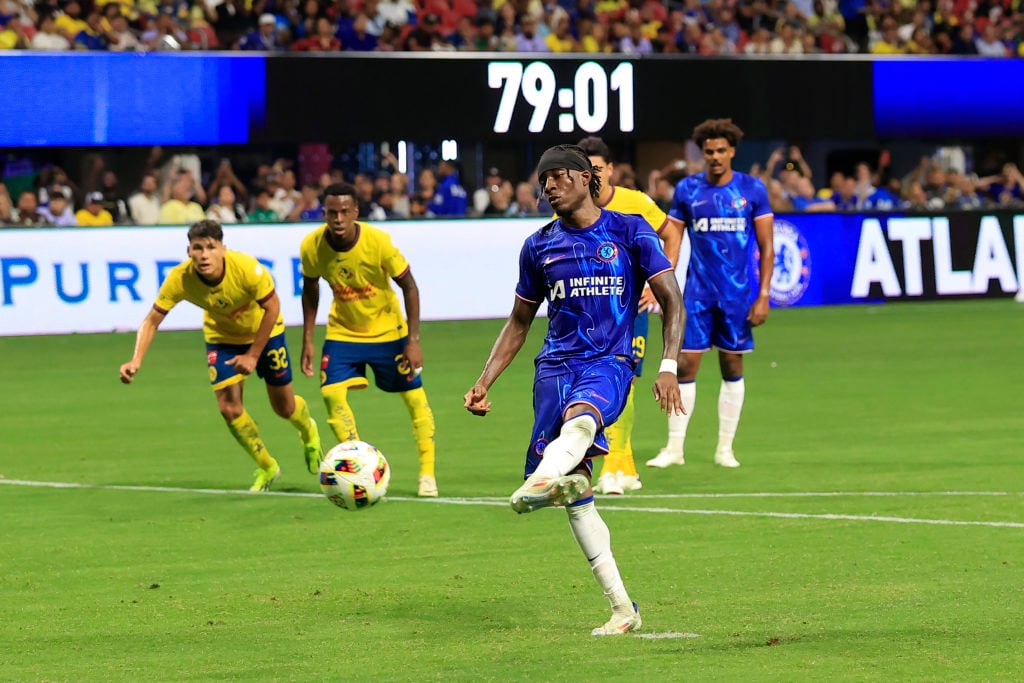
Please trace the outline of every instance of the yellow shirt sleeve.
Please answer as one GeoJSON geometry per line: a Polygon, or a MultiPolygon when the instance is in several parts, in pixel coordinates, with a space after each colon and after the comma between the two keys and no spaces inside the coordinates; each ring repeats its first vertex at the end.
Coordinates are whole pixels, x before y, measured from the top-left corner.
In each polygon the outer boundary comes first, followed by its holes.
{"type": "Polygon", "coordinates": [[[386,275],[392,279],[397,278],[404,274],[410,267],[409,263],[393,243],[389,235],[385,233],[381,246],[381,262],[382,268],[386,275]]]}
{"type": "Polygon", "coordinates": [[[185,298],[185,293],[183,281],[183,271],[188,262],[185,262],[172,269],[160,287],[154,306],[164,312],[168,312],[172,309],[185,298]]]}

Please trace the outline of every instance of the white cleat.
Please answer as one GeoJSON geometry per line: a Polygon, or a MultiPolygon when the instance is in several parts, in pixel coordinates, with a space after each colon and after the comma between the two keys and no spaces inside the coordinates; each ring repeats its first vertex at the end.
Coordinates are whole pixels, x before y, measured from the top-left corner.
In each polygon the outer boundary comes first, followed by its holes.
{"type": "Polygon", "coordinates": [[[673,465],[685,465],[684,453],[680,452],[674,452],[666,448],[662,448],[655,457],[646,461],[646,466],[658,468],[666,468],[673,465]]]}
{"type": "Polygon", "coordinates": [[[433,476],[424,474],[419,477],[418,486],[418,491],[417,495],[420,497],[438,497],[438,490],[435,477],[433,476]]]}
{"type": "Polygon", "coordinates": [[[600,477],[597,484],[594,488],[594,492],[609,495],[622,495],[624,491],[619,481],[619,477],[615,473],[609,472],[605,472],[600,477]]]}
{"type": "Polygon", "coordinates": [[[608,622],[601,626],[592,630],[592,636],[611,636],[622,635],[629,632],[641,629],[642,621],[638,609],[637,602],[632,602],[633,612],[630,614],[614,614],[608,622]]]}
{"type": "Polygon", "coordinates": [[[529,477],[520,488],[515,491],[510,498],[510,505],[518,514],[527,513],[546,507],[562,507],[580,500],[591,487],[588,478],[578,474],[573,474],[556,478],[540,477],[535,474],[529,477]]]}
{"type": "Polygon", "coordinates": [[[732,451],[728,450],[729,451],[716,451],[715,458],[715,464],[722,467],[731,468],[736,468],[740,467],[740,463],[736,459],[732,451]]]}
{"type": "Polygon", "coordinates": [[[624,492],[639,491],[643,486],[638,475],[626,475],[620,472],[617,475],[618,484],[624,492]]]}

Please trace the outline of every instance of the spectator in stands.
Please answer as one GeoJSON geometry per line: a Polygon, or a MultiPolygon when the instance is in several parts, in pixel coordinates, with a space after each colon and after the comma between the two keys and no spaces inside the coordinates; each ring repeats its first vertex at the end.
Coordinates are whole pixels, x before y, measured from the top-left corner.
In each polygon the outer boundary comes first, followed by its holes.
{"type": "Polygon", "coordinates": [[[39,186],[39,200],[41,205],[48,205],[52,193],[58,192],[64,196],[69,206],[73,205],[76,197],[83,196],[78,187],[61,167],[53,166],[42,169],[38,178],[39,186]]]}
{"type": "Polygon", "coordinates": [[[781,26],[776,37],[771,40],[770,45],[770,50],[771,54],[803,54],[803,46],[800,37],[800,25],[792,21],[786,21],[781,26]]]}
{"type": "Polygon", "coordinates": [[[414,4],[409,0],[381,0],[378,4],[377,8],[379,13],[383,18],[386,24],[401,27],[416,19],[416,10],[414,4]]]}
{"type": "Polygon", "coordinates": [[[1011,55],[1010,51],[1004,43],[1000,39],[997,26],[990,21],[984,28],[981,33],[975,40],[975,45],[977,54],[989,57],[1007,57],[1011,55]]]}
{"type": "Polygon", "coordinates": [[[649,38],[644,35],[644,27],[638,12],[633,10],[628,13],[627,18],[628,33],[619,41],[619,51],[625,54],[629,54],[648,55],[653,53],[653,47],[649,38]]]}
{"type": "Polygon", "coordinates": [[[37,33],[33,36],[30,42],[30,47],[33,50],[46,51],[62,51],[70,49],[70,43],[64,35],[58,30],[53,13],[45,12],[39,17],[39,25],[37,33]]]}
{"type": "Polygon", "coordinates": [[[245,186],[235,173],[231,161],[227,158],[223,158],[219,163],[213,179],[207,189],[207,196],[214,197],[218,197],[221,187],[228,186],[232,188],[237,201],[244,203],[248,196],[248,192],[245,186]]]}
{"type": "Polygon", "coordinates": [[[216,193],[210,192],[211,196],[215,196],[215,201],[209,206],[206,212],[206,217],[222,224],[235,224],[245,222],[247,218],[244,206],[237,201],[237,196],[231,184],[221,184],[216,193]]]}
{"type": "Polygon", "coordinates": [[[465,216],[467,207],[467,197],[466,189],[459,180],[459,171],[453,161],[442,161],[437,167],[437,175],[440,179],[433,197],[430,201],[430,211],[436,216],[465,216]]]}
{"type": "Polygon", "coordinates": [[[189,13],[189,24],[186,33],[189,45],[192,49],[201,50],[211,50],[220,48],[219,38],[210,21],[214,16],[207,3],[203,2],[192,7],[189,13]]]}
{"type": "Polygon", "coordinates": [[[931,36],[924,27],[919,27],[914,29],[910,39],[906,43],[906,51],[910,54],[937,54],[937,48],[931,36]]]}
{"type": "Polygon", "coordinates": [[[433,218],[434,214],[430,210],[430,202],[423,193],[417,192],[410,198],[410,218],[416,219],[429,218],[433,218]]]}
{"type": "Polygon", "coordinates": [[[308,222],[315,222],[323,220],[323,208],[320,201],[320,189],[318,185],[314,183],[308,183],[303,185],[301,192],[301,196],[293,211],[287,218],[289,221],[308,222]]]}
{"type": "MultiPolygon", "coordinates": [[[[18,227],[40,227],[49,225],[49,221],[39,210],[38,202],[35,193],[29,190],[25,190],[19,195],[17,205],[12,211],[8,220],[9,224],[18,227]]],[[[7,194],[5,189],[2,194],[7,194]]]]}
{"type": "Polygon", "coordinates": [[[958,179],[957,186],[957,195],[952,203],[959,209],[966,210],[973,210],[982,208],[986,202],[985,198],[979,193],[976,183],[969,176],[963,176],[958,179]]]}
{"type": "Polygon", "coordinates": [[[81,6],[77,0],[68,0],[64,3],[62,13],[56,15],[55,21],[57,30],[65,37],[69,44],[73,44],[77,35],[81,32],[88,29],[88,25],[82,18],[82,10],[81,6]]]}
{"type": "Polygon", "coordinates": [[[832,194],[831,199],[835,205],[837,211],[855,211],[858,207],[858,199],[856,189],[857,184],[855,179],[849,176],[843,175],[838,187],[832,194]]]}
{"type": "Polygon", "coordinates": [[[247,4],[247,0],[225,0],[213,8],[214,17],[212,22],[221,44],[237,49],[242,38],[250,29],[252,25],[252,16],[247,4]]]}
{"type": "Polygon", "coordinates": [[[334,35],[334,27],[330,20],[324,15],[316,19],[315,26],[315,34],[303,38],[292,44],[292,51],[304,51],[333,52],[342,50],[342,42],[334,35]]]}
{"type": "Polygon", "coordinates": [[[297,179],[294,171],[290,168],[286,168],[279,175],[280,179],[280,183],[274,192],[272,198],[272,206],[282,218],[289,216],[294,210],[296,206],[302,199],[301,193],[297,188],[297,179]]]}
{"type": "Polygon", "coordinates": [[[516,45],[515,50],[521,52],[550,52],[549,48],[546,42],[537,32],[537,21],[532,15],[524,15],[520,20],[519,27],[519,31],[516,37],[516,45]]]}
{"type": "Polygon", "coordinates": [[[984,178],[978,184],[987,191],[992,201],[1001,206],[1020,206],[1024,200],[1024,176],[1015,163],[1004,163],[999,174],[984,178]]]}
{"type": "Polygon", "coordinates": [[[477,51],[498,51],[500,47],[500,42],[496,32],[494,19],[489,14],[482,14],[475,18],[476,36],[473,45],[473,49],[477,51]]]}
{"type": "Polygon", "coordinates": [[[0,224],[5,224],[11,221],[13,210],[11,197],[9,191],[4,183],[0,181],[0,224]]]}
{"type": "Polygon", "coordinates": [[[157,15],[154,27],[142,33],[139,40],[148,50],[173,52],[182,50],[188,43],[187,35],[181,28],[174,14],[173,8],[165,6],[160,9],[157,15]]]}
{"type": "Polygon", "coordinates": [[[794,188],[794,192],[789,195],[794,211],[811,212],[836,211],[836,206],[830,199],[823,199],[817,196],[811,180],[803,176],[797,175],[793,182],[794,188]]]}
{"type": "Polygon", "coordinates": [[[882,19],[880,39],[873,44],[871,48],[871,53],[882,55],[902,54],[906,53],[905,46],[899,36],[899,26],[896,20],[892,16],[887,16],[882,19]]]}
{"type": "Polygon", "coordinates": [[[763,26],[756,29],[754,33],[743,48],[744,53],[750,55],[766,55],[772,53],[771,38],[771,32],[763,26]]]}
{"type": "Polygon", "coordinates": [[[102,26],[102,15],[100,11],[94,8],[86,16],[86,28],[79,32],[75,37],[74,44],[76,49],[80,50],[97,51],[104,51],[108,49],[108,41],[102,26]]]}
{"type": "Polygon", "coordinates": [[[103,208],[110,213],[115,224],[124,223],[128,221],[128,212],[126,203],[119,189],[117,176],[115,172],[111,170],[106,170],[102,173],[100,185],[98,191],[103,196],[102,203],[103,208]]]}
{"type": "Polygon", "coordinates": [[[360,13],[354,17],[350,31],[342,33],[341,38],[344,51],[369,52],[376,50],[378,40],[376,35],[369,32],[369,22],[367,17],[364,13],[360,13]]]}
{"type": "Polygon", "coordinates": [[[570,31],[570,19],[568,14],[564,9],[558,8],[558,11],[554,12],[552,16],[552,31],[546,36],[545,41],[549,51],[553,53],[569,53],[579,51],[579,44],[570,31]]]}
{"type": "Polygon", "coordinates": [[[977,34],[972,23],[964,22],[958,29],[952,39],[951,53],[957,55],[976,55],[978,52],[976,42],[977,34]]]}
{"type": "Polygon", "coordinates": [[[248,221],[251,223],[269,223],[280,222],[281,219],[279,215],[271,206],[271,196],[268,190],[264,189],[258,191],[255,196],[255,207],[248,215],[248,221]]]}
{"type": "Polygon", "coordinates": [[[49,193],[49,202],[47,206],[39,208],[38,211],[46,220],[51,225],[60,227],[73,226],[77,224],[75,215],[72,209],[70,202],[59,188],[53,188],[49,193]]]}
{"type": "Polygon", "coordinates": [[[508,215],[519,217],[535,216],[539,215],[537,208],[537,198],[534,190],[534,186],[527,182],[520,182],[515,186],[514,201],[509,208],[508,215]]]}
{"type": "Polygon", "coordinates": [[[286,48],[280,39],[276,17],[269,13],[264,13],[259,16],[256,30],[246,34],[239,44],[239,49],[250,51],[279,51],[286,48]]]}
{"type": "MultiPolygon", "coordinates": [[[[110,28],[106,34],[108,41],[108,49],[113,52],[126,52],[142,50],[142,44],[130,27],[126,17],[119,12],[110,19],[110,28]]],[[[197,45],[197,49],[209,49],[217,46],[216,44],[210,45],[197,45]]],[[[116,3],[112,2],[107,7],[117,7],[116,3]]]]}
{"type": "MultiPolygon", "coordinates": [[[[599,22],[591,22],[590,27],[590,33],[585,35],[581,35],[581,48],[583,52],[597,54],[614,52],[614,47],[609,39],[608,26],[599,22]]],[[[674,46],[674,39],[672,43],[674,46]]]]}
{"type": "Polygon", "coordinates": [[[76,212],[75,217],[76,221],[79,226],[87,226],[91,227],[100,226],[112,226],[114,223],[113,217],[110,212],[103,208],[103,194],[100,192],[90,192],[86,195],[84,207],[76,212]]]}
{"type": "Polygon", "coordinates": [[[170,198],[161,206],[158,223],[166,225],[189,225],[205,218],[205,212],[200,204],[192,200],[195,188],[190,172],[184,170],[170,183],[170,198]]]}
{"type": "Polygon", "coordinates": [[[11,16],[6,16],[0,15],[0,50],[25,49],[30,48],[31,34],[27,32],[21,17],[18,13],[11,16]]]}
{"type": "Polygon", "coordinates": [[[135,225],[156,225],[159,221],[162,203],[158,192],[159,182],[156,174],[151,172],[144,175],[141,182],[140,190],[128,198],[128,206],[132,221],[135,225]]]}
{"type": "Polygon", "coordinates": [[[500,170],[495,167],[489,167],[482,186],[473,192],[472,203],[473,211],[475,215],[482,215],[490,202],[491,194],[494,191],[502,184],[503,180],[500,170]]]}

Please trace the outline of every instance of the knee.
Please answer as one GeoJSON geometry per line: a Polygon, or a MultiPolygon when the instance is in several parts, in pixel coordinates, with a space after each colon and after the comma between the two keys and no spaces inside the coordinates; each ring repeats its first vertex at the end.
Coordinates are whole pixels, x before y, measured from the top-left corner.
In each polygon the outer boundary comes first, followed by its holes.
{"type": "Polygon", "coordinates": [[[241,404],[231,403],[222,403],[219,405],[220,413],[226,422],[230,423],[239,418],[245,410],[241,404]]]}

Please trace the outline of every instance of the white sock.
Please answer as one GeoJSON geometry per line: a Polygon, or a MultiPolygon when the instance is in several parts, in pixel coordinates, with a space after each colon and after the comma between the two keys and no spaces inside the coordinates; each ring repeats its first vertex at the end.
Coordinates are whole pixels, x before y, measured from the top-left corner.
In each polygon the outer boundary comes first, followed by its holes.
{"type": "Polygon", "coordinates": [[[591,414],[584,414],[573,418],[563,424],[559,436],[548,444],[544,451],[541,461],[533,474],[545,477],[560,477],[572,472],[584,458],[588,449],[594,444],[598,427],[596,420],[591,414]]]}
{"type": "Polygon", "coordinates": [[[610,532],[592,501],[585,504],[567,508],[571,530],[577,542],[590,564],[595,577],[609,601],[614,612],[631,614],[633,610],[632,603],[625,588],[611,550],[610,532]]]}
{"type": "Polygon", "coordinates": [[[682,403],[686,414],[674,414],[668,416],[668,441],[666,449],[675,453],[683,453],[687,428],[694,409],[696,397],[696,382],[687,382],[679,384],[682,403]]]}
{"type": "Polygon", "coordinates": [[[745,384],[742,376],[735,380],[722,380],[718,406],[719,418],[719,438],[717,451],[732,451],[733,443],[740,419],[745,393],[745,384]]]}

